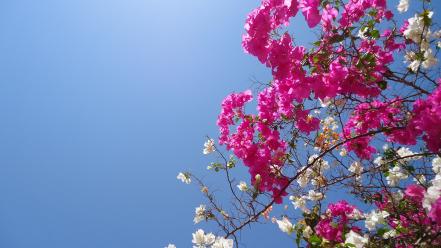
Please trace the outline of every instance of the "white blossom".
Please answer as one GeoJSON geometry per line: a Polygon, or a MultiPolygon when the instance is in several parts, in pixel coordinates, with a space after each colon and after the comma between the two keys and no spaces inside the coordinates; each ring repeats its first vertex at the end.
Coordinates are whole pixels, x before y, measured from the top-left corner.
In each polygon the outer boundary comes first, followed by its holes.
{"type": "Polygon", "coordinates": [[[303,230],[302,234],[304,238],[309,239],[310,237],[313,233],[313,231],[311,227],[310,226],[306,226],[303,230]]]}
{"type": "Polygon", "coordinates": [[[355,246],[357,248],[361,248],[365,247],[368,242],[368,238],[366,237],[364,237],[355,232],[351,230],[350,232],[346,234],[345,244],[351,244],[355,246]]]}
{"type": "Polygon", "coordinates": [[[177,176],[177,179],[182,181],[184,183],[189,184],[191,183],[191,179],[189,174],[188,173],[184,173],[180,172],[177,176]]]}
{"type": "Polygon", "coordinates": [[[400,190],[399,190],[395,192],[391,192],[392,200],[396,202],[397,202],[403,199],[404,197],[404,195],[402,191],[400,190]]]}
{"type": "Polygon", "coordinates": [[[212,139],[208,139],[204,144],[203,154],[209,154],[215,151],[214,140],[212,139]]]}
{"type": "Polygon", "coordinates": [[[416,153],[414,153],[408,148],[406,147],[402,147],[397,150],[397,153],[400,158],[405,158],[401,160],[408,161],[416,158],[413,157],[408,157],[411,156],[412,156],[416,153]]]}
{"type": "Polygon", "coordinates": [[[400,1],[397,7],[397,10],[402,13],[405,12],[407,12],[409,7],[409,0],[400,0],[400,1]]]}
{"type": "Polygon", "coordinates": [[[195,224],[196,224],[206,219],[205,214],[206,216],[206,206],[201,204],[200,206],[195,208],[195,215],[194,220],[193,220],[195,224]]]}
{"type": "Polygon", "coordinates": [[[175,248],[177,247],[173,244],[167,244],[169,245],[163,248],[175,248]]]}
{"type": "Polygon", "coordinates": [[[426,69],[432,67],[437,64],[438,60],[435,58],[431,49],[426,49],[424,53],[424,61],[422,63],[422,67],[426,69]]]}
{"type": "Polygon", "coordinates": [[[323,193],[319,192],[315,192],[314,190],[309,190],[308,195],[308,199],[312,201],[318,201],[322,199],[323,199],[324,196],[323,193]]]}
{"type": "Polygon", "coordinates": [[[210,247],[213,248],[233,248],[233,240],[231,239],[226,239],[223,237],[218,237],[215,241],[215,243],[210,247]]]}
{"type": "Polygon", "coordinates": [[[432,205],[441,195],[441,175],[436,175],[434,179],[431,182],[432,185],[428,188],[424,195],[423,203],[423,207],[429,211],[431,210],[432,205]]]}
{"type": "Polygon", "coordinates": [[[343,157],[347,156],[347,150],[344,148],[342,148],[339,154],[341,154],[339,155],[343,157]]]}
{"type": "Polygon", "coordinates": [[[366,35],[368,31],[368,27],[366,26],[362,27],[361,27],[358,32],[358,35],[357,36],[362,39],[368,39],[368,36],[366,35]]]}
{"type": "Polygon", "coordinates": [[[290,234],[294,231],[294,227],[292,223],[285,217],[283,217],[282,220],[276,220],[277,223],[280,230],[285,233],[290,234]]]}
{"type": "Polygon", "coordinates": [[[389,169],[389,174],[386,178],[388,185],[392,186],[396,186],[399,182],[399,181],[407,178],[408,176],[407,174],[403,173],[403,172],[399,166],[395,166],[391,169],[389,169]]]}
{"type": "MultiPolygon", "coordinates": [[[[406,38],[412,40],[417,43],[419,44],[421,41],[421,37],[426,38],[428,34],[428,33],[424,28],[424,19],[423,17],[418,15],[419,14],[415,14],[415,16],[411,18],[408,19],[408,26],[404,32],[403,33],[406,38]],[[427,33],[423,34],[423,31],[427,33]]],[[[429,16],[431,16],[430,13],[429,16]]]]}
{"type": "Polygon", "coordinates": [[[248,189],[248,187],[246,183],[247,182],[241,181],[240,182],[237,186],[240,191],[247,191],[248,189]]]}
{"type": "Polygon", "coordinates": [[[332,130],[336,130],[338,127],[337,123],[333,117],[331,116],[329,116],[325,118],[322,122],[324,126],[330,128],[332,130]]]}
{"type": "Polygon", "coordinates": [[[393,230],[390,230],[384,233],[382,237],[385,239],[393,238],[397,236],[397,231],[395,229],[391,229],[393,230]]]}
{"type": "Polygon", "coordinates": [[[308,160],[308,164],[310,164],[314,162],[313,167],[314,171],[319,172],[317,173],[322,173],[326,170],[330,168],[329,163],[325,160],[321,158],[317,158],[320,156],[317,154],[313,154],[315,155],[310,156],[308,160]]]}
{"type": "Polygon", "coordinates": [[[436,157],[432,160],[432,170],[437,174],[441,174],[441,157],[438,156],[436,157]]]}
{"type": "Polygon", "coordinates": [[[200,229],[199,229],[194,233],[191,235],[193,236],[192,243],[196,245],[193,246],[193,248],[204,248],[214,243],[215,239],[215,236],[211,233],[205,234],[204,230],[200,229]]]}
{"type": "Polygon", "coordinates": [[[379,166],[384,165],[385,163],[385,162],[381,156],[377,157],[376,157],[373,162],[375,164],[379,166]]]}
{"type": "Polygon", "coordinates": [[[306,206],[306,198],[305,196],[299,197],[290,196],[290,200],[292,201],[292,205],[293,204],[295,209],[299,209],[306,213],[310,213],[310,211],[306,206]]]}
{"type": "Polygon", "coordinates": [[[363,214],[357,209],[355,207],[352,213],[348,215],[348,217],[355,220],[359,220],[359,219],[363,218],[363,214]]]}
{"type": "Polygon", "coordinates": [[[411,71],[416,72],[417,72],[421,63],[421,61],[419,60],[415,60],[411,62],[408,67],[411,71]]]}
{"type": "Polygon", "coordinates": [[[361,175],[363,171],[364,168],[363,167],[360,162],[356,161],[352,163],[348,169],[351,172],[356,175],[356,180],[360,180],[361,179],[361,175]]]}
{"type": "Polygon", "coordinates": [[[389,213],[385,211],[372,210],[371,213],[365,215],[366,220],[365,221],[365,227],[370,231],[374,230],[375,229],[377,224],[384,224],[385,222],[385,218],[389,216],[389,213]]]}
{"type": "Polygon", "coordinates": [[[303,166],[299,171],[304,170],[301,174],[299,176],[296,181],[302,188],[306,187],[309,182],[311,179],[311,175],[313,171],[309,168],[308,168],[305,170],[304,169],[307,167],[303,166]]]}

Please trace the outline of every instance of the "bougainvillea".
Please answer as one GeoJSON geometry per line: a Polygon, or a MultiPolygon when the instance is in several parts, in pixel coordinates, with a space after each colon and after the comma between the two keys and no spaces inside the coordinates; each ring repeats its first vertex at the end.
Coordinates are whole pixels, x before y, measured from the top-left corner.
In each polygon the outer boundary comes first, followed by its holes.
{"type": "Polygon", "coordinates": [[[242,40],[244,51],[253,56],[272,73],[272,79],[267,83],[262,83],[255,93],[256,109],[252,109],[253,94],[251,90],[231,94],[225,98],[217,121],[220,131],[219,143],[232,153],[231,157],[225,156],[210,142],[209,150],[220,154],[223,162],[210,164],[209,169],[226,172],[229,188],[235,201],[233,211],[229,213],[217,204],[211,191],[196,177],[213,208],[204,212],[203,219],[216,221],[225,233],[225,238],[233,238],[238,246],[236,234],[245,226],[276,214],[273,205],[289,201],[301,212],[296,215],[297,223],[290,222],[288,206],[283,207],[282,218],[272,218],[284,233],[296,233],[296,243],[314,247],[424,247],[441,245],[441,160],[441,83],[437,57],[441,44],[441,30],[435,30],[434,12],[428,0],[423,0],[415,4],[416,13],[407,16],[410,1],[362,0],[262,0],[261,4],[248,15],[242,40]],[[296,37],[290,30],[301,25],[313,29],[319,39],[311,44],[296,45],[296,37]],[[237,187],[230,170],[240,163],[248,167],[250,182],[241,181],[237,187]],[[291,22],[298,13],[304,16],[305,24],[291,22]],[[329,203],[327,210],[322,206],[329,203]]]}

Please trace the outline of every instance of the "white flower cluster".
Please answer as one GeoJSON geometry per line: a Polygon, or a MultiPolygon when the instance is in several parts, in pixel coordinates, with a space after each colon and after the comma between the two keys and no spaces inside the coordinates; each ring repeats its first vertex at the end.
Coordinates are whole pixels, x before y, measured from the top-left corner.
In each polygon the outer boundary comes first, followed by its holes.
{"type": "Polygon", "coordinates": [[[357,248],[361,248],[365,247],[368,243],[368,238],[366,234],[364,237],[357,233],[351,230],[350,232],[346,234],[345,244],[351,244],[355,246],[357,248]]]}
{"type": "Polygon", "coordinates": [[[360,162],[356,161],[352,163],[348,169],[350,172],[356,175],[355,179],[358,181],[361,181],[361,174],[362,174],[364,169],[360,162]]]}
{"type": "MultiPolygon", "coordinates": [[[[408,25],[406,29],[403,34],[407,38],[420,45],[422,57],[413,51],[407,52],[405,56],[405,61],[410,63],[407,67],[414,72],[418,71],[419,67],[422,66],[425,70],[437,64],[438,60],[436,59],[430,46],[430,38],[432,37],[437,38],[438,32],[432,34],[429,27],[427,27],[425,19],[431,19],[433,15],[433,12],[426,12],[420,15],[415,14],[415,16],[408,19],[408,25]]],[[[404,7],[405,5],[403,2],[404,7]]]]}
{"type": "Polygon", "coordinates": [[[305,196],[299,197],[290,196],[290,198],[288,198],[292,201],[292,205],[293,203],[295,209],[299,209],[306,213],[310,213],[310,211],[306,206],[306,198],[305,196]]]}
{"type": "Polygon", "coordinates": [[[435,178],[431,180],[431,185],[427,190],[424,195],[423,203],[423,207],[428,211],[430,211],[433,203],[441,196],[441,158],[437,156],[432,161],[432,169],[436,174],[435,178]]]}
{"type": "Polygon", "coordinates": [[[191,178],[189,173],[184,173],[180,172],[177,176],[177,179],[182,181],[183,183],[190,184],[191,182],[191,178]]]}
{"type": "Polygon", "coordinates": [[[206,155],[211,153],[215,151],[214,140],[212,139],[210,139],[208,140],[204,143],[203,155],[204,154],[206,155]]]}
{"type": "Polygon", "coordinates": [[[306,207],[307,203],[306,200],[314,201],[318,201],[322,200],[325,196],[323,193],[314,191],[315,190],[309,190],[307,196],[299,196],[301,197],[290,196],[289,198],[291,201],[295,209],[299,209],[303,212],[308,213],[310,213],[310,210],[306,207]]]}
{"type": "Polygon", "coordinates": [[[244,192],[248,190],[248,187],[246,183],[247,182],[241,181],[240,182],[237,186],[239,190],[244,192]]]}
{"type": "Polygon", "coordinates": [[[213,234],[211,233],[205,234],[204,230],[200,229],[191,235],[193,236],[193,240],[192,238],[193,248],[208,248],[206,247],[215,248],[233,248],[233,240],[231,239],[226,239],[223,237],[217,237],[213,234]]]}
{"type": "Polygon", "coordinates": [[[400,1],[397,7],[397,10],[402,13],[405,12],[407,12],[409,7],[409,0],[400,0],[400,1]]]}
{"type": "Polygon", "coordinates": [[[280,230],[283,232],[287,233],[289,235],[293,232],[295,231],[294,226],[289,220],[288,218],[284,217],[283,216],[282,220],[276,220],[277,223],[280,230]]]}
{"type": "Polygon", "coordinates": [[[397,185],[401,179],[402,180],[403,180],[409,177],[408,176],[405,172],[403,172],[400,166],[395,166],[391,169],[389,169],[389,174],[386,178],[387,182],[387,184],[393,187],[397,185]]]}
{"type": "Polygon", "coordinates": [[[389,216],[389,213],[385,211],[374,210],[370,213],[365,215],[366,220],[365,221],[365,227],[370,231],[374,230],[378,224],[385,224],[385,218],[389,216]]]}
{"type": "Polygon", "coordinates": [[[330,168],[329,163],[323,159],[321,158],[317,159],[319,155],[315,154],[308,159],[308,164],[315,163],[309,167],[305,170],[305,166],[301,168],[300,168],[299,172],[300,171],[304,170],[299,176],[297,180],[297,183],[303,188],[307,186],[310,181],[312,182],[312,185],[320,185],[321,178],[323,177],[323,173],[330,168]]]}
{"type": "Polygon", "coordinates": [[[206,219],[206,206],[201,204],[200,206],[195,208],[195,215],[194,220],[193,220],[195,224],[196,224],[206,219]]]}

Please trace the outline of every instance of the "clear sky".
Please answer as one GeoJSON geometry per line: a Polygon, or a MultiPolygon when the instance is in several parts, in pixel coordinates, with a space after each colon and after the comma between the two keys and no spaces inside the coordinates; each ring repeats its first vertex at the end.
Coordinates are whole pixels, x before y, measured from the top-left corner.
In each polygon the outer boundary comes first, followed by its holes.
{"type": "MultiPolygon", "coordinates": [[[[218,132],[215,123],[221,100],[232,91],[240,91],[250,87],[254,79],[267,80],[269,72],[254,58],[242,52],[241,37],[246,14],[258,5],[259,1],[216,0],[123,0],[33,0],[0,1],[0,248],[148,248],[163,247],[170,242],[180,247],[191,247],[191,233],[201,227],[208,231],[216,231],[210,225],[195,226],[192,221],[194,209],[203,199],[197,188],[180,183],[175,177],[179,171],[189,170],[208,178],[209,173],[205,168],[211,160],[201,154],[206,135],[217,137],[218,132]]],[[[242,241],[250,248],[290,246],[294,242],[274,225],[265,225],[245,232],[242,241]]],[[[305,24],[300,17],[298,44],[311,38],[304,31],[305,24]]],[[[217,179],[214,175],[209,178],[215,183],[217,179]]]]}

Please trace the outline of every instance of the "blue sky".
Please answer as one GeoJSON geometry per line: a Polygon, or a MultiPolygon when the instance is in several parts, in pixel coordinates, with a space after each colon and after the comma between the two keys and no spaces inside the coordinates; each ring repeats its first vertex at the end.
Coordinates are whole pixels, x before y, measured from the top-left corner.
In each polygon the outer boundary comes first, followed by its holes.
{"type": "MultiPolygon", "coordinates": [[[[171,242],[180,247],[191,247],[191,233],[200,227],[210,231],[216,231],[210,225],[195,226],[192,221],[194,209],[203,199],[197,188],[184,185],[175,179],[179,171],[189,170],[207,178],[210,173],[205,169],[211,159],[202,155],[202,147],[206,135],[217,136],[218,132],[215,123],[221,100],[232,91],[240,91],[251,87],[253,79],[268,80],[269,72],[256,59],[242,52],[241,39],[246,14],[257,5],[259,1],[161,0],[70,0],[58,1],[54,0],[34,1],[16,0],[0,2],[0,172],[0,247],[11,248],[120,248],[163,247],[171,242]]],[[[293,241],[278,230],[275,225],[257,226],[244,232],[242,242],[252,248],[291,246],[293,241]]],[[[305,32],[305,24],[302,20],[294,31],[303,35],[297,38],[298,44],[313,37],[305,32]]],[[[214,176],[208,177],[214,184],[221,179],[214,176]]]]}
{"type": "MultiPolygon", "coordinates": [[[[243,53],[240,42],[246,15],[259,1],[224,1],[100,0],[32,1],[3,1],[0,5],[0,164],[0,248],[31,248],[162,247],[173,241],[180,247],[191,247],[191,233],[198,228],[192,221],[194,209],[203,199],[197,188],[181,184],[175,177],[180,170],[191,170],[202,176],[209,174],[205,169],[210,159],[201,155],[205,135],[217,136],[218,132],[215,123],[221,100],[230,92],[243,90],[251,86],[253,78],[268,79],[268,72],[254,58],[243,53]]],[[[265,240],[253,235],[246,239],[249,247],[266,247],[265,240]]],[[[263,231],[279,233],[273,225],[263,231]]]]}

